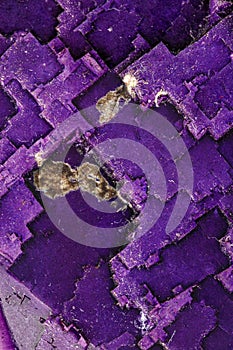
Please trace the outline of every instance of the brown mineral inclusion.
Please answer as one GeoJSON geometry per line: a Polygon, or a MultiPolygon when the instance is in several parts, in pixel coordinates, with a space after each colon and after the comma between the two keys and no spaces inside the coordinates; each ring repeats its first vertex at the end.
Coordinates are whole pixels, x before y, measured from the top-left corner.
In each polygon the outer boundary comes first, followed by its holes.
{"type": "Polygon", "coordinates": [[[97,101],[96,107],[101,114],[99,120],[100,123],[106,123],[113,119],[120,109],[120,100],[124,100],[127,104],[130,100],[130,96],[125,85],[122,85],[113,91],[110,91],[104,96],[97,101]]]}
{"type": "Polygon", "coordinates": [[[79,184],[81,189],[92,194],[99,199],[104,200],[109,200],[112,198],[116,197],[117,193],[117,191],[111,186],[108,183],[105,179],[101,174],[99,170],[99,167],[93,164],[89,163],[85,163],[79,167],[78,172],[78,178],[79,184]]]}
{"type": "Polygon", "coordinates": [[[37,189],[41,191],[47,196],[51,198],[61,197],[65,195],[71,191],[77,190],[79,188],[78,179],[78,172],[70,167],[67,163],[51,161],[52,160],[46,160],[39,169],[34,172],[34,182],[37,189]]]}
{"type": "Polygon", "coordinates": [[[109,200],[117,196],[117,191],[111,186],[108,183],[101,174],[98,166],[87,162],[82,164],[79,168],[73,169],[67,163],[49,160],[46,160],[39,169],[34,172],[34,183],[37,189],[42,192],[48,197],[53,199],[55,198],[64,196],[70,192],[80,189],[93,195],[100,200],[109,200]]]}

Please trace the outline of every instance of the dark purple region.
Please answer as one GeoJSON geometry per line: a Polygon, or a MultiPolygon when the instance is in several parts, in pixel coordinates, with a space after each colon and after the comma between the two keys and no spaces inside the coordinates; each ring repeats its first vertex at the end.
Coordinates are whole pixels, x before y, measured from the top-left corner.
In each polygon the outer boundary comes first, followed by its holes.
{"type": "Polygon", "coordinates": [[[75,296],[72,301],[65,303],[64,311],[65,319],[69,321],[75,319],[79,328],[84,330],[87,335],[95,345],[108,342],[119,336],[125,332],[129,332],[135,336],[139,335],[139,330],[135,326],[135,321],[139,315],[138,310],[119,310],[115,303],[114,299],[109,292],[115,287],[111,281],[109,267],[103,263],[97,267],[93,267],[87,270],[75,292],[75,296]],[[91,284],[93,288],[89,288],[91,284]]]}
{"type": "MultiPolygon", "coordinates": [[[[160,251],[158,263],[153,266],[148,270],[135,268],[130,271],[127,278],[137,281],[138,285],[146,283],[160,302],[172,297],[174,288],[180,285],[185,289],[204,279],[209,275],[215,275],[229,266],[229,259],[223,254],[218,240],[226,234],[227,224],[225,220],[216,209],[199,220],[197,228],[187,236],[175,244],[170,245],[160,251]],[[177,271],[181,272],[178,275],[177,271]],[[210,223],[212,224],[210,229],[210,223]],[[166,279],[166,285],[164,282],[166,279]]],[[[124,284],[127,285],[125,279],[124,284]]],[[[130,287],[128,287],[130,294],[130,287]]]]}
{"type": "Polygon", "coordinates": [[[202,282],[194,292],[194,299],[198,301],[198,302],[203,301],[205,305],[213,309],[218,319],[217,323],[208,336],[202,341],[202,345],[204,349],[217,349],[230,349],[233,344],[232,327],[233,327],[232,323],[233,301],[232,294],[227,292],[220,283],[211,277],[202,282]]]}
{"type": "Polygon", "coordinates": [[[0,117],[0,129],[4,128],[4,127],[6,124],[7,120],[8,120],[14,116],[12,115],[15,115],[17,111],[15,104],[15,102],[10,96],[6,94],[2,88],[0,88],[0,102],[1,106],[0,117]]]}
{"type": "Polygon", "coordinates": [[[33,234],[33,238],[23,245],[23,254],[9,270],[14,275],[32,290],[35,295],[36,295],[47,304],[54,309],[55,312],[61,312],[64,301],[69,300],[72,296],[72,292],[75,286],[76,281],[83,277],[85,269],[89,266],[97,266],[102,259],[107,261],[118,251],[113,249],[105,249],[91,248],[77,243],[68,238],[57,229],[51,222],[47,215],[43,213],[29,226],[30,230],[33,234]]]}
{"type": "Polygon", "coordinates": [[[52,0],[47,1],[43,0],[37,1],[31,0],[27,1],[13,0],[7,0],[0,3],[0,32],[5,35],[10,35],[18,31],[30,31],[35,34],[38,39],[45,43],[49,42],[52,38],[56,36],[56,25],[58,24],[57,17],[62,10],[56,2],[52,0]]]}

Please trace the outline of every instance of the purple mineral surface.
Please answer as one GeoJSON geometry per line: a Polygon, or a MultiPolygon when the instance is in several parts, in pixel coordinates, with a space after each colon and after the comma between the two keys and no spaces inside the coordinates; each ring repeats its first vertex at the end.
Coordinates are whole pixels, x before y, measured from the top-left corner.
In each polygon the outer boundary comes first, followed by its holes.
{"type": "Polygon", "coordinates": [[[228,0],[5,0],[0,3],[0,350],[229,350],[233,349],[233,89],[233,2],[228,0]]]}

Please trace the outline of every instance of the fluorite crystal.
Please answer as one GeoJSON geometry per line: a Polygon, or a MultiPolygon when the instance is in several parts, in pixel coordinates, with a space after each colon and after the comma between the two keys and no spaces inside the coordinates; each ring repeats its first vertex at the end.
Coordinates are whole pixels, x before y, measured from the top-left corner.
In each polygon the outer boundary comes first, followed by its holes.
{"type": "Polygon", "coordinates": [[[233,15],[232,0],[106,0],[5,0],[0,2],[0,260],[0,350],[73,350],[137,350],[233,350],[233,230],[233,15]],[[166,229],[174,211],[177,224],[170,230],[166,229]],[[67,230],[78,233],[76,240],[67,230]],[[80,225],[73,221],[73,216],[79,218],[80,225]],[[116,241],[111,235],[113,231],[118,234],[116,241]],[[66,213],[65,203],[71,208],[66,213]]]}

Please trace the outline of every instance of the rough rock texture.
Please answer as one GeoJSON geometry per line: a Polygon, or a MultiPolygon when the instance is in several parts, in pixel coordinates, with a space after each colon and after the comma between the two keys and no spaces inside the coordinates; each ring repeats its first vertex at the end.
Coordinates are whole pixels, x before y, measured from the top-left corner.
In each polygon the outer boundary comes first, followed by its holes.
{"type": "MultiPolygon", "coordinates": [[[[150,350],[233,350],[233,230],[233,33],[233,5],[231,0],[145,0],[26,0],[5,0],[0,2],[0,269],[0,349],[45,350],[93,350],[150,350]],[[97,248],[81,244],[65,236],[51,220],[44,207],[43,198],[35,185],[33,175],[49,156],[59,163],[59,154],[72,145],[63,162],[68,164],[62,191],[74,213],[90,226],[90,237],[100,228],[106,231],[129,225],[129,243],[115,248],[97,248]],[[183,193],[191,196],[191,202],[183,219],[173,231],[167,233],[166,226],[178,196],[178,165],[184,170],[183,155],[173,161],[164,144],[142,128],[139,114],[134,116],[135,125],[127,125],[131,118],[129,99],[139,106],[145,125],[152,125],[156,111],[176,129],[186,146],[192,162],[194,176],[192,193],[183,193]],[[82,179],[89,179],[94,197],[81,191],[75,182],[70,193],[72,169],[79,167],[86,156],[101,143],[119,138],[141,144],[158,160],[164,172],[167,191],[165,199],[159,190],[163,182],[161,174],[155,171],[148,154],[140,158],[140,165],[126,157],[134,147],[125,148],[122,140],[124,155],[105,159],[103,150],[93,154],[99,169],[94,172],[83,168],[82,179]],[[151,184],[144,170],[149,163],[149,175],[156,179],[158,185],[153,194],[159,210],[164,205],[157,221],[138,239],[135,233],[143,220],[140,215],[150,198],[149,189],[151,184]],[[97,183],[103,180],[105,189],[110,188],[113,194],[100,204],[97,183]],[[119,114],[124,118],[122,123],[114,123],[119,114]],[[114,198],[116,191],[122,200],[117,204],[114,198]]],[[[52,178],[46,172],[46,180],[50,181],[55,192],[60,181],[57,174],[52,178]]],[[[158,211],[150,209],[147,220],[152,222],[158,211]]],[[[174,138],[173,151],[178,149],[174,138]]]]}

